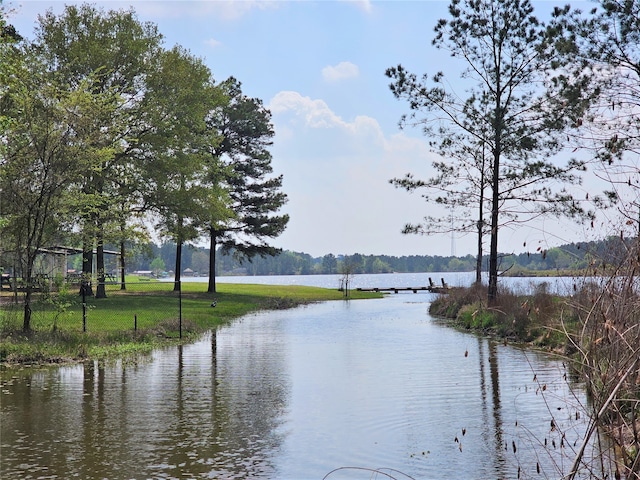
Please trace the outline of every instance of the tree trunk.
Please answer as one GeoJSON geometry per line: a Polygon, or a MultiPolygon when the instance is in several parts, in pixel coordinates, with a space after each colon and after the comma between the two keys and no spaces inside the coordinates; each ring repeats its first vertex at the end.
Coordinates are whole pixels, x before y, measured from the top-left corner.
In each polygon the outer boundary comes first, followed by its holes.
{"type": "Polygon", "coordinates": [[[80,294],[83,288],[85,292],[85,295],[92,296],[93,292],[91,282],[93,270],[93,246],[91,241],[85,240],[83,244],[82,261],[82,278],[80,294]]]}
{"type": "MultiPolygon", "coordinates": [[[[25,285],[24,306],[23,329],[24,332],[28,332],[32,329],[30,324],[32,313],[31,304],[32,300],[33,284],[34,267],[36,259],[36,255],[35,250],[27,246],[25,250],[26,263],[21,271],[25,285]]],[[[16,295],[18,290],[17,276],[17,272],[14,268],[15,283],[14,283],[16,295]]]]}
{"type": "Polygon", "coordinates": [[[498,265],[498,207],[499,197],[497,184],[498,180],[497,167],[493,173],[494,183],[492,201],[491,226],[491,232],[489,266],[488,305],[490,306],[495,306],[497,299],[498,265]]]}
{"type": "MultiPolygon", "coordinates": [[[[31,316],[32,312],[31,308],[32,288],[33,290],[32,280],[33,270],[31,267],[35,261],[35,257],[33,260],[28,259],[29,265],[26,272],[25,281],[24,311],[23,324],[23,331],[28,333],[31,329],[30,323],[31,321],[31,316]]],[[[17,291],[17,282],[16,283],[16,293],[17,291]]]]}
{"type": "Polygon", "coordinates": [[[100,229],[97,236],[96,259],[97,282],[96,291],[96,298],[106,298],[105,279],[104,252],[104,242],[102,229],[100,229]]]}
{"type": "MultiPolygon", "coordinates": [[[[488,299],[488,306],[495,306],[497,302],[498,292],[498,244],[500,185],[500,167],[502,130],[504,118],[501,102],[501,95],[498,93],[496,97],[493,124],[494,143],[493,148],[492,171],[492,200],[490,245],[488,299]]],[[[496,84],[496,92],[500,92],[500,79],[498,76],[496,84]]]]}
{"type": "Polygon", "coordinates": [[[126,264],[125,259],[125,242],[121,240],[120,245],[120,284],[121,282],[120,289],[122,290],[126,290],[125,273],[125,268],[126,264]]]}
{"type": "Polygon", "coordinates": [[[480,285],[482,281],[481,273],[482,269],[483,244],[484,210],[485,173],[485,145],[483,141],[482,146],[481,177],[480,178],[480,189],[479,208],[477,228],[478,234],[477,250],[476,269],[476,277],[475,284],[480,285]]]}
{"type": "Polygon", "coordinates": [[[216,293],[216,274],[215,270],[216,258],[216,234],[214,229],[210,229],[210,249],[209,266],[209,270],[208,293],[216,293]]]}
{"type": "Polygon", "coordinates": [[[31,306],[30,308],[31,300],[31,286],[27,284],[24,300],[24,307],[23,330],[25,332],[30,332],[31,310],[31,306]]]}
{"type": "Polygon", "coordinates": [[[31,292],[26,292],[24,299],[24,320],[22,323],[22,331],[27,332],[31,331],[31,292]]]}
{"type": "MultiPolygon", "coordinates": [[[[475,284],[480,285],[482,281],[481,273],[482,271],[483,242],[482,235],[483,228],[483,224],[482,220],[478,220],[478,239],[477,250],[476,269],[476,273],[475,284]]],[[[480,211],[482,214],[482,207],[480,211]]]]}

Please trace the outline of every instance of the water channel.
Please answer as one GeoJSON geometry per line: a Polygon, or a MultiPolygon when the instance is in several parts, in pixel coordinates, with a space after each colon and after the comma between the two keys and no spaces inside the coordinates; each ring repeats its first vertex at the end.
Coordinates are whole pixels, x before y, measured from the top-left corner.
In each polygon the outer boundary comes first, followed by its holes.
{"type": "Polygon", "coordinates": [[[349,466],[397,470],[416,479],[461,479],[518,478],[549,478],[557,478],[568,469],[584,429],[585,396],[579,386],[571,383],[562,361],[446,327],[426,313],[434,295],[405,293],[377,300],[320,303],[287,311],[265,312],[246,316],[190,345],[163,349],[137,364],[100,365],[92,363],[54,368],[26,368],[1,371],[0,479],[146,479],[221,478],[317,479],[372,478],[368,471],[353,469],[332,470],[349,466]]]}

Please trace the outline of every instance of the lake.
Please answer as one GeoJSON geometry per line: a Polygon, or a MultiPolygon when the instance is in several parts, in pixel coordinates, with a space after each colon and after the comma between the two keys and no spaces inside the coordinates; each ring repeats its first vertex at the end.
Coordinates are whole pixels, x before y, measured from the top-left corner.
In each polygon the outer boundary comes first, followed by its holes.
{"type": "MultiPolygon", "coordinates": [[[[417,287],[428,286],[431,278],[435,284],[440,285],[443,279],[449,286],[470,286],[475,279],[475,272],[433,272],[431,273],[400,273],[378,274],[355,274],[351,281],[351,288],[362,288],[417,287]]],[[[325,288],[338,288],[343,276],[339,274],[326,275],[238,276],[220,276],[215,278],[218,283],[252,283],[263,284],[315,286],[325,288]]],[[[546,284],[550,293],[568,294],[573,291],[574,284],[584,282],[584,278],[560,277],[500,277],[500,283],[518,293],[528,293],[541,284],[546,284]]],[[[208,277],[181,277],[184,282],[208,282],[208,277]]],[[[485,271],[483,278],[486,284],[487,278],[485,271]]],[[[173,279],[164,279],[164,281],[173,281],[173,279]]]]}
{"type": "MultiPolygon", "coordinates": [[[[568,469],[584,430],[586,399],[580,385],[571,382],[564,364],[556,359],[447,327],[427,313],[434,293],[399,293],[380,299],[321,303],[284,311],[264,312],[243,317],[189,345],[162,349],[136,364],[101,365],[93,363],[52,368],[25,368],[1,372],[1,432],[0,478],[165,479],[201,478],[354,479],[373,478],[368,470],[342,468],[380,469],[396,478],[435,479],[518,478],[557,478],[568,469]]],[[[242,277],[245,282],[267,277],[242,277]]],[[[453,275],[445,281],[455,284],[453,275]]]]}

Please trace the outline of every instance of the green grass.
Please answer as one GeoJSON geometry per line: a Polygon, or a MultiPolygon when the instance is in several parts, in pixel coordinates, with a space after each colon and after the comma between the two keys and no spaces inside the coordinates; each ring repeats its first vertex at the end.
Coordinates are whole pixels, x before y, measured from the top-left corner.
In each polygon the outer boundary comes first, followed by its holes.
{"type": "MultiPolygon", "coordinates": [[[[92,359],[126,358],[148,353],[155,347],[172,343],[192,340],[203,332],[254,311],[283,309],[309,303],[344,299],[343,293],[336,290],[313,287],[218,283],[216,293],[206,293],[207,284],[196,282],[182,282],[182,339],[179,338],[179,292],[173,292],[173,282],[146,281],[128,284],[125,291],[120,290],[118,285],[107,285],[107,299],[87,298],[86,315],[86,333],[82,331],[82,300],[75,289],[48,297],[38,294],[33,305],[32,332],[22,333],[22,305],[9,305],[6,297],[0,308],[0,363],[35,363],[73,361],[92,359]],[[210,305],[216,300],[215,309],[210,305]]],[[[382,294],[352,291],[350,299],[380,298],[382,294]]]]}

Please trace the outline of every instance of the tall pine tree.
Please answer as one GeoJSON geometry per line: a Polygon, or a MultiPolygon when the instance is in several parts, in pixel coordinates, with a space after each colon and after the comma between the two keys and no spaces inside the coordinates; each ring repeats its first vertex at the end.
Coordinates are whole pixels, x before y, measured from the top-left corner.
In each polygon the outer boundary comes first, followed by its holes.
{"type": "Polygon", "coordinates": [[[280,250],[269,245],[267,240],[279,236],[285,229],[289,219],[289,215],[276,213],[287,202],[287,196],[281,191],[282,176],[274,176],[269,149],[274,134],[270,113],[263,105],[261,100],[248,97],[242,93],[240,82],[232,77],[220,84],[229,102],[211,114],[208,124],[211,130],[217,131],[220,137],[220,143],[211,147],[212,161],[221,160],[226,167],[225,180],[228,186],[231,202],[229,206],[233,213],[232,217],[224,221],[209,222],[205,227],[210,237],[210,267],[208,291],[215,292],[215,254],[218,247],[226,251],[232,251],[243,258],[250,259],[256,255],[276,255],[280,250]]]}
{"type": "MultiPolygon", "coordinates": [[[[581,97],[580,79],[567,76],[561,58],[548,40],[546,27],[533,15],[533,8],[528,0],[452,0],[449,9],[450,18],[441,20],[436,24],[434,46],[446,50],[466,64],[462,77],[468,97],[453,90],[442,72],[419,78],[400,65],[386,71],[393,82],[390,86],[395,97],[408,101],[412,113],[402,119],[401,125],[414,124],[423,126],[425,133],[441,140],[436,143],[436,151],[453,153],[462,151],[463,144],[447,146],[447,142],[463,141],[470,147],[474,145],[486,152],[486,165],[473,171],[483,176],[482,181],[470,177],[467,183],[488,188],[490,209],[489,229],[490,236],[488,301],[491,306],[497,301],[499,272],[498,241],[499,231],[508,224],[514,225],[545,214],[574,216],[586,213],[566,187],[580,182],[579,172],[584,169],[583,163],[572,160],[562,164],[553,158],[562,148],[563,132],[578,120],[588,102],[581,97]]],[[[485,198],[478,190],[476,198],[485,198]]],[[[452,176],[460,170],[451,168],[452,176]]],[[[460,204],[469,204],[462,197],[460,204]]]]}

